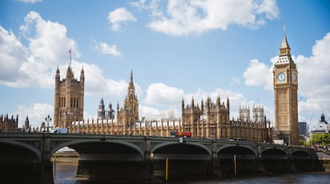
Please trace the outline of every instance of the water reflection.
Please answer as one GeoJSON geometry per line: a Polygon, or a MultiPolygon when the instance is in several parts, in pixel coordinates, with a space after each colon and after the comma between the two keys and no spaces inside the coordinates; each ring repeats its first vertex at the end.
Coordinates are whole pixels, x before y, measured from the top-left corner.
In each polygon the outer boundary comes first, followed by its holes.
{"type": "Polygon", "coordinates": [[[76,175],[78,163],[56,163],[56,166],[54,163],[54,183],[57,184],[79,184],[80,182],[75,180],[74,177],[76,175]],[[56,168],[56,172],[55,170],[56,168]]]}
{"type": "MultiPolygon", "coordinates": [[[[196,177],[189,179],[181,179],[177,178],[174,180],[173,178],[169,178],[169,183],[174,184],[224,184],[222,183],[231,184],[274,184],[283,184],[281,183],[290,184],[326,184],[330,183],[330,172],[310,172],[308,173],[298,173],[282,174],[260,173],[253,176],[248,175],[246,176],[241,176],[245,174],[241,172],[241,175],[235,178],[223,178],[213,176],[209,177],[196,178],[196,177]]],[[[96,184],[109,183],[113,184],[115,182],[87,181],[78,181],[73,177],[76,175],[77,167],[77,163],[56,163],[56,172],[54,172],[54,180],[55,184],[96,184]]],[[[150,184],[154,184],[165,183],[161,180],[157,182],[144,182],[150,184]]],[[[132,182],[126,183],[120,182],[120,184],[132,184],[137,182],[132,182]]]]}

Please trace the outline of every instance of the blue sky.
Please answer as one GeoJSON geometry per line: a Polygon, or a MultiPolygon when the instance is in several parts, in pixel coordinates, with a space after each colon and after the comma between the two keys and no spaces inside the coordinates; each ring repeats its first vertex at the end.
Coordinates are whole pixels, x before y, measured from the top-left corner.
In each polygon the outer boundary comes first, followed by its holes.
{"type": "Polygon", "coordinates": [[[153,0],[105,1],[97,0],[93,1],[83,0],[78,1],[22,0],[0,0],[0,93],[1,97],[0,114],[20,115],[20,127],[28,114],[32,126],[39,126],[47,115],[53,116],[55,69],[59,66],[62,80],[65,75],[70,56],[68,50],[72,48],[72,67],[77,79],[83,66],[86,80],[85,97],[85,118],[95,118],[100,100],[103,96],[106,106],[111,102],[114,106],[118,103],[122,107],[126,93],[132,69],[140,106],[140,117],[152,118],[160,114],[162,110],[174,109],[176,117],[180,117],[181,111],[180,107],[182,98],[189,104],[194,97],[196,103],[210,96],[214,102],[219,94],[223,102],[228,96],[231,104],[230,118],[237,118],[239,106],[248,106],[252,108],[256,104],[264,106],[268,119],[274,124],[274,96],[272,82],[273,64],[276,60],[283,37],[284,24],[293,59],[298,66],[299,78],[299,121],[311,121],[311,126],[315,125],[323,112],[328,120],[330,113],[330,54],[330,2],[325,0],[321,1],[289,1],[281,0],[277,1],[235,0],[225,1],[209,0],[165,1],[153,0]]]}

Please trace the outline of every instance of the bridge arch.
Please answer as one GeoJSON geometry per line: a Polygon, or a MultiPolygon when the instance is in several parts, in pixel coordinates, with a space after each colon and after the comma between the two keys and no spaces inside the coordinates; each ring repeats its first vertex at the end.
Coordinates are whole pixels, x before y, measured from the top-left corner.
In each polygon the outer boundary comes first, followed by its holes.
{"type": "Polygon", "coordinates": [[[58,144],[50,150],[52,155],[58,150],[63,147],[67,146],[77,151],[80,155],[82,160],[92,160],[96,159],[101,160],[127,160],[142,161],[144,158],[144,152],[141,147],[133,143],[117,140],[102,140],[104,141],[96,140],[74,140],[65,142],[58,144]],[[95,155],[93,156],[90,155],[95,155]]]}
{"type": "Polygon", "coordinates": [[[270,148],[263,150],[261,154],[262,154],[262,158],[264,159],[275,160],[284,160],[288,159],[288,154],[285,150],[276,148],[270,148]]]}
{"type": "Polygon", "coordinates": [[[212,153],[210,149],[207,146],[200,144],[192,142],[180,143],[167,142],[163,143],[160,143],[151,148],[151,153],[153,153],[153,159],[162,159],[169,158],[173,159],[190,160],[211,160],[212,158],[212,153]]]}
{"type": "Polygon", "coordinates": [[[217,149],[218,159],[233,159],[233,155],[236,155],[237,160],[238,159],[251,160],[255,160],[257,157],[257,153],[255,150],[248,146],[242,145],[228,145],[220,147],[217,149]]]}
{"type": "MultiPolygon", "coordinates": [[[[36,163],[40,163],[42,158],[41,157],[41,151],[39,150],[35,147],[31,145],[24,142],[17,141],[11,140],[5,139],[7,140],[1,140],[0,138],[0,142],[1,150],[6,151],[15,151],[16,148],[17,150],[17,152],[22,154],[23,157],[25,153],[25,156],[35,156],[35,159],[31,160],[31,162],[36,163]],[[24,153],[21,152],[23,151],[24,153]]],[[[40,147],[43,145],[39,145],[40,147]]]]}
{"type": "Polygon", "coordinates": [[[308,151],[302,150],[296,150],[298,151],[293,151],[291,155],[292,155],[292,159],[297,160],[307,160],[311,159],[311,155],[308,151]]]}

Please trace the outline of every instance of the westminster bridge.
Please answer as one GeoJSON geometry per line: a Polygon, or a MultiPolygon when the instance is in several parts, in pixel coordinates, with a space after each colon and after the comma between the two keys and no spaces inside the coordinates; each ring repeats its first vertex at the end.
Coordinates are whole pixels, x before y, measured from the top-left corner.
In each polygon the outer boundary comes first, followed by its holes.
{"type": "Polygon", "coordinates": [[[220,175],[224,173],[233,173],[234,167],[239,171],[260,171],[265,172],[288,171],[297,170],[302,171],[315,169],[317,157],[314,151],[308,148],[269,144],[248,142],[242,142],[223,140],[168,137],[146,136],[112,135],[90,134],[61,134],[39,133],[8,133],[2,132],[0,135],[0,162],[1,168],[0,172],[1,178],[9,178],[5,181],[24,181],[24,183],[53,183],[53,164],[50,159],[55,152],[63,147],[67,146],[77,151],[80,156],[76,177],[82,176],[91,178],[95,177],[99,178],[114,179],[140,180],[142,181],[155,179],[155,173],[165,174],[165,161],[167,158],[170,167],[169,174],[172,175],[178,174],[183,175],[220,175]],[[234,166],[234,156],[236,165],[234,166]]]}

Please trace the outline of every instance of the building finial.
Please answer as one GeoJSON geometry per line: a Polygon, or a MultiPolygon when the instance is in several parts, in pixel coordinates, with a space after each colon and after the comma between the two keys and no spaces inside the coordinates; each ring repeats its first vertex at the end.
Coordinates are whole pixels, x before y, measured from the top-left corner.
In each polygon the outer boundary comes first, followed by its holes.
{"type": "Polygon", "coordinates": [[[56,74],[59,75],[60,74],[59,65],[57,65],[56,74]]]}
{"type": "Polygon", "coordinates": [[[81,76],[84,75],[84,70],[82,65],[81,74],[81,76]]]}
{"type": "Polygon", "coordinates": [[[69,67],[71,67],[71,47],[69,51],[70,55],[69,67]]]}
{"type": "Polygon", "coordinates": [[[133,81],[133,71],[131,69],[131,81],[133,81]]]}
{"type": "Polygon", "coordinates": [[[133,77],[133,71],[131,70],[130,82],[129,86],[134,86],[133,77]]]}
{"type": "Polygon", "coordinates": [[[133,72],[131,69],[130,83],[129,81],[128,92],[128,96],[133,95],[135,95],[135,89],[133,79],[133,72]]]}

